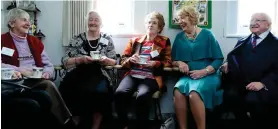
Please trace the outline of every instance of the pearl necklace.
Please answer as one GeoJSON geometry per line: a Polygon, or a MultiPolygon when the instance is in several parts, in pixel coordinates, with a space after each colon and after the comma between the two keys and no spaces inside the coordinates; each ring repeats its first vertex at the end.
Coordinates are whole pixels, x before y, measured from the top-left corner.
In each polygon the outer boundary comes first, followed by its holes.
{"type": "Polygon", "coordinates": [[[100,38],[98,38],[97,44],[94,48],[89,41],[88,36],[88,31],[86,34],[87,41],[90,47],[93,49],[97,48],[101,37],[100,35],[100,38]]]}

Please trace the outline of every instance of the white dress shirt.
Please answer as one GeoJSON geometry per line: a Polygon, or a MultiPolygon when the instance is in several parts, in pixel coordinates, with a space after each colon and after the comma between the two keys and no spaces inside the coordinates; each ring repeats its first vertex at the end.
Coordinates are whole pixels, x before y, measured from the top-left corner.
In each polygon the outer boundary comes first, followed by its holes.
{"type": "MultiPolygon", "coordinates": [[[[256,46],[260,43],[261,43],[262,40],[266,38],[270,31],[268,30],[264,32],[257,36],[260,38],[257,39],[256,46]]],[[[253,43],[253,38],[255,35],[256,34],[252,34],[252,41],[253,43]]]]}

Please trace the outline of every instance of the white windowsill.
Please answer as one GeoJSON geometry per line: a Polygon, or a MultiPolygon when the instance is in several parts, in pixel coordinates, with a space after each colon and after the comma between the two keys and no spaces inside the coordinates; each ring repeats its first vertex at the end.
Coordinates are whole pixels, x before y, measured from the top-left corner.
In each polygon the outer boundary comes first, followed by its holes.
{"type": "MultiPolygon", "coordinates": [[[[249,36],[251,33],[251,32],[248,34],[226,34],[226,36],[224,37],[229,38],[241,38],[249,36]]],[[[278,31],[272,31],[270,32],[276,36],[278,36],[278,31]]]]}
{"type": "Polygon", "coordinates": [[[226,34],[226,36],[224,37],[229,38],[242,38],[247,36],[249,35],[239,34],[226,34]]]}
{"type": "Polygon", "coordinates": [[[111,34],[113,38],[129,38],[138,37],[143,35],[145,34],[139,34],[131,33],[127,33],[125,34],[111,34]]]}

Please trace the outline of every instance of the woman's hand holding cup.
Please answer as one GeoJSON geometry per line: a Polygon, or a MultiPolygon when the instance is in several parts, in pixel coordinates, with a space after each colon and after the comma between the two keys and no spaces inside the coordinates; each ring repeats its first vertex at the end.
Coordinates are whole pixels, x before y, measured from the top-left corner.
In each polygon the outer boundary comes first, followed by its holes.
{"type": "Polygon", "coordinates": [[[91,63],[95,61],[99,61],[99,59],[94,59],[90,56],[83,56],[81,57],[77,57],[76,62],[78,64],[86,64],[91,63]]]}
{"type": "Polygon", "coordinates": [[[21,73],[17,71],[14,71],[14,74],[12,75],[12,79],[21,79],[22,77],[21,73]]]}
{"type": "Polygon", "coordinates": [[[147,63],[142,65],[143,67],[152,68],[156,65],[156,61],[147,61],[147,63]]]}
{"type": "Polygon", "coordinates": [[[50,74],[45,72],[45,73],[42,74],[42,77],[45,79],[50,79],[50,74]]]}
{"type": "Polygon", "coordinates": [[[135,54],[131,57],[130,57],[129,61],[132,63],[137,64],[139,63],[139,55],[137,54],[135,54]]]}
{"type": "MultiPolygon", "coordinates": [[[[22,75],[28,77],[32,76],[33,74],[33,73],[32,69],[24,68],[19,68],[20,75],[22,75]]],[[[18,73],[18,75],[19,75],[19,74],[18,73]]]]}

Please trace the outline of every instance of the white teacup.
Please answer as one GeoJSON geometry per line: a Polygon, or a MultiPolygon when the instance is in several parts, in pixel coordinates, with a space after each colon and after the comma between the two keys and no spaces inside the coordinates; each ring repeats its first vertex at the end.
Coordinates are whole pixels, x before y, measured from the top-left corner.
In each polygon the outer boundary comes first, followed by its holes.
{"type": "Polygon", "coordinates": [[[97,60],[100,59],[100,51],[90,51],[90,54],[92,58],[97,60]]]}
{"type": "Polygon", "coordinates": [[[8,80],[12,79],[12,77],[14,73],[14,69],[12,68],[1,68],[1,80],[8,80]]]}
{"type": "Polygon", "coordinates": [[[31,77],[36,78],[42,78],[43,70],[43,68],[41,67],[33,67],[33,76],[31,77]]]}
{"type": "Polygon", "coordinates": [[[148,56],[144,55],[140,55],[139,62],[139,64],[146,64],[149,58],[148,56]]]}

